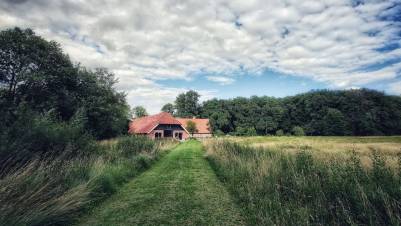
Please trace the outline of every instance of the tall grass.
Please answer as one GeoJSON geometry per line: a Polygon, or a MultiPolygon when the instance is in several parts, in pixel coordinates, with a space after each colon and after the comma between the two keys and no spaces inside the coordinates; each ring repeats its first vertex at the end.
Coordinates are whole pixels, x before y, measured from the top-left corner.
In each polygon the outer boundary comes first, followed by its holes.
{"type": "Polygon", "coordinates": [[[70,156],[60,155],[58,157],[33,159],[16,170],[10,170],[0,178],[0,225],[63,225],[70,224],[84,211],[89,209],[94,205],[117,191],[118,187],[136,175],[149,167],[163,152],[163,148],[173,144],[169,143],[160,144],[143,137],[128,136],[116,139],[114,143],[96,144],[92,153],[71,158],[70,156]]]}
{"type": "MultiPolygon", "coordinates": [[[[313,154],[307,150],[300,150],[295,153],[272,151],[266,149],[246,146],[236,143],[224,141],[210,141],[206,145],[208,159],[219,177],[228,188],[244,211],[244,215],[250,225],[389,225],[401,225],[401,186],[400,173],[386,165],[384,157],[374,150],[371,154],[372,167],[367,168],[362,166],[359,156],[355,153],[350,153],[345,160],[341,158],[323,162],[315,158],[313,154]]],[[[399,159],[399,169],[401,161],[399,159]]]]}

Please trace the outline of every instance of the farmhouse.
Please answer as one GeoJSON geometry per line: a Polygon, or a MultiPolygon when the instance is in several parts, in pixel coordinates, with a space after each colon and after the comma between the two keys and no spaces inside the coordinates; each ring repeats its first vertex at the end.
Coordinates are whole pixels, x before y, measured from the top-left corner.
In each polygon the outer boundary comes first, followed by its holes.
{"type": "Polygon", "coordinates": [[[138,134],[145,135],[153,139],[162,138],[173,138],[179,140],[184,140],[192,136],[186,129],[187,121],[192,121],[195,123],[197,130],[193,135],[193,137],[198,138],[202,138],[211,137],[212,135],[211,131],[209,127],[209,119],[189,118],[175,118],[169,113],[165,112],[161,112],[161,113],[154,115],[137,118],[132,120],[129,125],[129,134],[138,134]]]}

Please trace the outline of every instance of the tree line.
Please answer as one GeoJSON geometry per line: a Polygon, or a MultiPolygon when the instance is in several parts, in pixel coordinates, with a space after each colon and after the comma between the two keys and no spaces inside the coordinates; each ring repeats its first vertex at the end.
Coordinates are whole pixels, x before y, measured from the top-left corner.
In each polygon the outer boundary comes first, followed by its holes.
{"type": "Polygon", "coordinates": [[[249,98],[241,97],[226,100],[220,99],[212,99],[199,104],[199,94],[194,91],[189,91],[178,96],[173,104],[169,103],[162,107],[162,111],[166,111],[180,117],[204,117],[210,119],[210,124],[215,134],[248,135],[321,135],[325,136],[332,135],[401,135],[401,96],[386,95],[385,93],[367,89],[353,89],[351,90],[317,90],[293,96],[282,98],[253,96],[249,98]]]}

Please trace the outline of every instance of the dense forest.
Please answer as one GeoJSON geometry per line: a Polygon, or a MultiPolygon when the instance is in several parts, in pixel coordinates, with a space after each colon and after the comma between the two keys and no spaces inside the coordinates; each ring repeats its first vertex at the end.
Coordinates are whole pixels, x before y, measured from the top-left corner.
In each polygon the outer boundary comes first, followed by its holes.
{"type": "Polygon", "coordinates": [[[248,98],[240,97],[226,100],[214,99],[206,101],[201,104],[198,101],[200,95],[193,91],[181,94],[176,98],[174,112],[171,109],[172,104],[167,104],[161,110],[172,112],[178,116],[196,116],[209,118],[211,126],[215,134],[250,135],[283,135],[287,134],[298,135],[361,135],[401,135],[401,97],[387,95],[381,92],[365,89],[354,89],[352,90],[320,90],[283,98],[277,98],[264,96],[260,97],[255,96],[248,98]]]}

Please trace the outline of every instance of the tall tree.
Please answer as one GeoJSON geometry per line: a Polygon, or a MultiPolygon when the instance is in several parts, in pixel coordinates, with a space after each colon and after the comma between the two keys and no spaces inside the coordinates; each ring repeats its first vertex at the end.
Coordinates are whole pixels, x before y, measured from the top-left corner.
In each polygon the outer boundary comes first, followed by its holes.
{"type": "Polygon", "coordinates": [[[138,106],[134,107],[132,111],[135,118],[138,118],[143,117],[148,115],[147,111],[146,110],[143,106],[138,106]]]}
{"type": "Polygon", "coordinates": [[[23,30],[19,28],[15,28],[0,31],[0,86],[5,87],[6,91],[1,92],[8,101],[9,106],[16,106],[23,102],[33,109],[40,111],[46,111],[53,109],[57,111],[63,119],[67,119],[73,115],[78,103],[77,97],[75,91],[79,83],[78,76],[78,69],[74,68],[69,58],[61,49],[59,44],[53,41],[47,41],[37,35],[30,29],[23,30]]]}
{"type": "Polygon", "coordinates": [[[167,112],[171,114],[174,114],[175,108],[173,104],[169,103],[168,103],[164,105],[161,110],[163,112],[167,112]]]}
{"type": "Polygon", "coordinates": [[[187,92],[179,94],[176,99],[175,101],[176,111],[176,115],[179,117],[188,117],[199,116],[200,110],[199,97],[201,96],[195,91],[191,90],[187,92]]]}
{"type": "Polygon", "coordinates": [[[8,123],[18,120],[18,112],[22,109],[28,110],[33,114],[44,115],[50,112],[57,119],[64,122],[79,114],[82,119],[83,127],[90,133],[99,139],[113,137],[126,131],[129,108],[126,102],[124,93],[117,92],[113,87],[116,82],[114,75],[105,69],[89,70],[81,66],[72,64],[68,56],[64,54],[59,44],[53,41],[48,41],[38,36],[30,29],[23,30],[19,28],[14,28],[0,31],[0,121],[8,123]],[[15,117],[10,120],[4,119],[15,117]]]}

